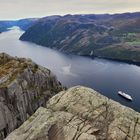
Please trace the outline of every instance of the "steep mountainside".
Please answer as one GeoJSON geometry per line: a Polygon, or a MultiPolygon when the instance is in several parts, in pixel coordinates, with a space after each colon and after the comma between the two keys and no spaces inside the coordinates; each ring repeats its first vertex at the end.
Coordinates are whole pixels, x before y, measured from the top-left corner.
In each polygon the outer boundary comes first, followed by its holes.
{"type": "Polygon", "coordinates": [[[140,114],[124,106],[101,95],[95,91],[91,89],[84,87],[78,86],[68,89],[67,91],[63,91],[51,98],[48,102],[45,109],[42,107],[37,110],[34,115],[33,115],[19,128],[10,134],[5,140],[140,140],[140,114]]]}
{"type": "Polygon", "coordinates": [[[0,21],[0,32],[3,32],[8,30],[8,28],[10,28],[14,26],[18,26],[19,27],[23,30],[26,30],[34,24],[38,19],[34,18],[30,19],[24,19],[12,21],[0,21]]]}
{"type": "Polygon", "coordinates": [[[2,53],[1,55],[0,53],[0,140],[2,140],[12,131],[18,127],[31,115],[35,112],[37,108],[41,106],[45,106],[46,101],[55,94],[59,92],[58,91],[62,90],[61,84],[51,72],[51,71],[36,64],[29,59],[19,58],[14,58],[6,54],[2,53]]]}
{"type": "Polygon", "coordinates": [[[91,55],[120,60],[136,62],[140,62],[140,13],[125,13],[123,14],[117,14],[111,15],[107,14],[99,15],[74,15],[58,16],[54,16],[48,17],[41,19],[37,22],[24,33],[20,38],[22,40],[33,42],[41,45],[59,50],[63,52],[76,54],[81,55],[91,55]]]}

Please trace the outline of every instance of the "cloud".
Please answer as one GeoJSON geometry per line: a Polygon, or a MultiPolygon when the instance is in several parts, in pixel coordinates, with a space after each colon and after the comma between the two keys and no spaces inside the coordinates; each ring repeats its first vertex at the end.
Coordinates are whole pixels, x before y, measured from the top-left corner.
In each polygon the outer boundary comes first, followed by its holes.
{"type": "Polygon", "coordinates": [[[11,19],[15,18],[34,17],[40,17],[49,15],[60,14],[62,15],[67,14],[78,14],[99,13],[97,14],[104,13],[116,13],[129,12],[140,11],[140,0],[111,0],[113,1],[107,0],[0,0],[0,10],[1,8],[0,17],[2,19],[11,19]]]}

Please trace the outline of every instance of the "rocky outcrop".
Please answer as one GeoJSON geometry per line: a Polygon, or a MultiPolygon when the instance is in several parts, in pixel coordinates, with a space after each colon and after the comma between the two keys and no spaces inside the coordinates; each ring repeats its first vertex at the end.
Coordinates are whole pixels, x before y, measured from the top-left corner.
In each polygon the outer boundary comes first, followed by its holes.
{"type": "Polygon", "coordinates": [[[19,128],[10,134],[6,139],[7,140],[66,140],[140,140],[140,114],[129,108],[124,106],[101,95],[95,91],[91,89],[84,87],[78,86],[68,89],[67,91],[63,91],[51,98],[48,102],[45,109],[42,107],[37,110],[34,115],[33,115],[19,128]]]}
{"type": "Polygon", "coordinates": [[[62,89],[60,82],[56,80],[56,78],[52,73],[51,71],[36,64],[29,59],[19,58],[15,58],[3,53],[1,54],[0,55],[0,140],[4,139],[7,135],[8,134],[16,128],[18,127],[28,118],[41,106],[45,106],[47,100],[62,89]]]}

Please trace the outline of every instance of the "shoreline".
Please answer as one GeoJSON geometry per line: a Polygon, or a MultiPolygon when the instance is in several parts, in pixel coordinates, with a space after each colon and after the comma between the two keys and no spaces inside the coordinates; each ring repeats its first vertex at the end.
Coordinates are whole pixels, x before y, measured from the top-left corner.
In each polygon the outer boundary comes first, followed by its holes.
{"type": "Polygon", "coordinates": [[[111,58],[99,56],[93,55],[92,56],[88,55],[80,55],[76,53],[70,53],[63,51],[61,51],[57,49],[45,46],[39,44],[34,42],[30,41],[23,40],[19,38],[20,41],[23,41],[31,43],[42,46],[42,47],[46,47],[57,51],[65,54],[77,55],[78,56],[88,57],[92,59],[96,58],[108,60],[112,61],[125,63],[128,64],[132,64],[138,66],[140,66],[140,62],[138,62],[131,60],[124,60],[115,58],[111,58]]]}

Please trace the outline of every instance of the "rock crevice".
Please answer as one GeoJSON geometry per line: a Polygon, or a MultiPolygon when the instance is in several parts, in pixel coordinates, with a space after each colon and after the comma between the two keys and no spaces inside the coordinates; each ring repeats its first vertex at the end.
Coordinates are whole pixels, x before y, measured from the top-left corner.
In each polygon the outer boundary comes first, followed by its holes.
{"type": "Polygon", "coordinates": [[[52,73],[51,71],[36,64],[29,59],[20,58],[12,57],[4,53],[1,53],[0,56],[0,140],[4,139],[8,134],[18,127],[32,115],[40,106],[45,106],[47,100],[51,97],[58,92],[62,90],[62,87],[60,83],[52,73]]]}
{"type": "Polygon", "coordinates": [[[140,140],[140,114],[131,109],[120,104],[103,96],[97,92],[89,88],[78,86],[69,89],[53,96],[47,103],[45,108],[42,107],[37,110],[34,115],[29,118],[22,126],[10,134],[5,140],[18,140],[19,138],[22,140],[140,140]]]}

